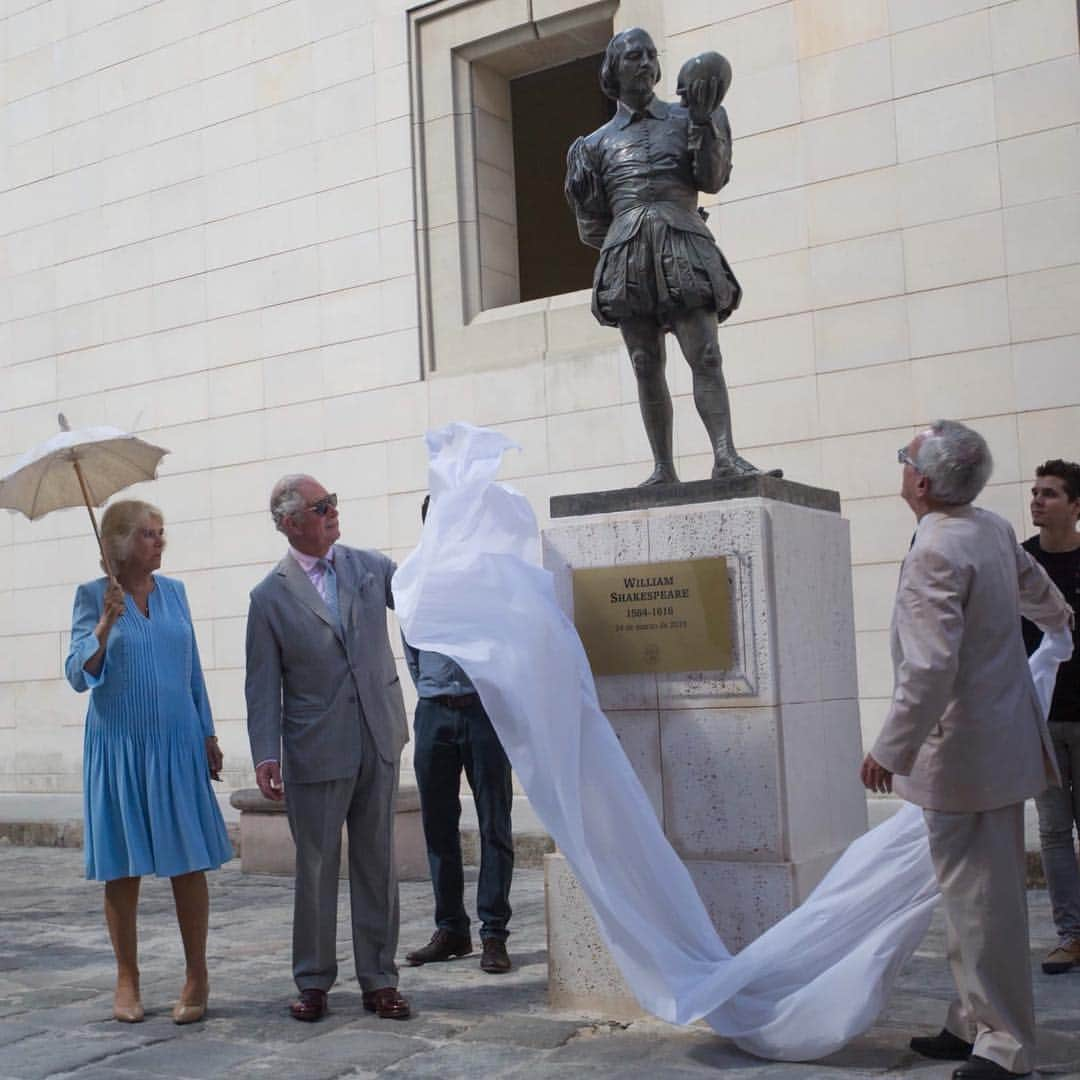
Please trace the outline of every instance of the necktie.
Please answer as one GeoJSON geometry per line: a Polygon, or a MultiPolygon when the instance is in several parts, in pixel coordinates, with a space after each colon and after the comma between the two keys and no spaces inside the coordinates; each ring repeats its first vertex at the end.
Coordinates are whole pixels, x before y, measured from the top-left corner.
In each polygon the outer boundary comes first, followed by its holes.
{"type": "Polygon", "coordinates": [[[340,628],[341,624],[338,591],[338,583],[333,563],[326,559],[322,559],[318,562],[324,573],[323,580],[326,606],[329,610],[335,624],[340,628]]]}

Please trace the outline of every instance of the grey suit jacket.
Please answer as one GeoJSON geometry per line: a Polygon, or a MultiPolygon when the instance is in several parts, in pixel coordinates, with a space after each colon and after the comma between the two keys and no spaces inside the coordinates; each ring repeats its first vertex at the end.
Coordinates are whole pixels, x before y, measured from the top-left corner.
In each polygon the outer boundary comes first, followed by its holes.
{"type": "Polygon", "coordinates": [[[360,724],[366,722],[381,759],[395,764],[409,736],[402,694],[388,637],[386,611],[393,606],[391,579],[397,566],[379,552],[359,550],[336,544],[334,553],[342,628],[337,627],[321,597],[295,559],[288,553],[251,593],[246,640],[246,677],[247,723],[254,763],[280,759],[285,779],[303,783],[337,779],[350,775],[359,767],[361,751],[360,724]]]}
{"type": "Polygon", "coordinates": [[[904,798],[923,807],[946,812],[975,812],[1015,804],[1058,781],[1051,742],[1030,674],[1019,628],[1021,614],[1045,629],[1058,629],[1067,624],[1070,608],[1040,566],[1019,546],[1008,522],[987,510],[965,506],[924,516],[901,570],[892,623],[892,649],[895,685],[889,714],[871,753],[878,762],[895,773],[894,789],[904,798]]]}

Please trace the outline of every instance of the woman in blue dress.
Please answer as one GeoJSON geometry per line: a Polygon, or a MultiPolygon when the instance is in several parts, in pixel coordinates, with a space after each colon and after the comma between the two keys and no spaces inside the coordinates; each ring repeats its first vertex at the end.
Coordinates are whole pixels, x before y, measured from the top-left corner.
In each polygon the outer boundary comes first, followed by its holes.
{"type": "Polygon", "coordinates": [[[150,873],[170,878],[186,960],[186,980],[171,1016],[180,1025],[202,1019],[208,996],[206,949],[209,902],[204,870],[218,867],[233,855],[210,780],[218,779],[223,760],[217,742],[185,590],[179,581],[157,574],[165,544],[162,512],[147,503],[128,499],[109,506],[102,520],[102,542],[117,575],[80,585],[75,598],[70,650],[65,665],[66,677],[77,691],[91,690],[84,744],[84,836],[87,878],[105,881],[105,916],[118,967],[113,1016],[124,1023],[143,1020],[137,956],[136,913],[141,877],[150,873]]]}

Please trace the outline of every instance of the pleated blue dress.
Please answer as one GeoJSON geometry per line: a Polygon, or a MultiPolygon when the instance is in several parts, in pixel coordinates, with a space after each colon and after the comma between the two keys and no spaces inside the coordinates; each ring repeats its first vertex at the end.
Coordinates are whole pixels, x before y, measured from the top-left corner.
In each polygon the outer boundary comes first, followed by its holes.
{"type": "Polygon", "coordinates": [[[149,616],[144,616],[130,596],[108,639],[104,661],[97,677],[84,671],[84,664],[100,646],[93,631],[102,613],[106,578],[79,586],[76,592],[70,649],[65,665],[66,677],[77,691],[91,690],[84,739],[84,846],[87,878],[104,881],[153,873],[163,878],[218,867],[233,856],[220,809],[212,791],[204,739],[215,731],[185,590],[179,581],[155,574],[155,587],[148,597],[149,616]]]}

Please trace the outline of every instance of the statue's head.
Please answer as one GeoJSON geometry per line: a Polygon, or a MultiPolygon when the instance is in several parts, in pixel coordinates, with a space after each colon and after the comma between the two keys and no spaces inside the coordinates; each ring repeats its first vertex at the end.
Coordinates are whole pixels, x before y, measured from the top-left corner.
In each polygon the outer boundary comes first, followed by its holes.
{"type": "Polygon", "coordinates": [[[608,42],[600,74],[601,88],[607,97],[618,100],[631,88],[639,94],[649,94],[662,77],[656,47],[650,35],[642,28],[630,28],[617,34],[608,42]]]}

